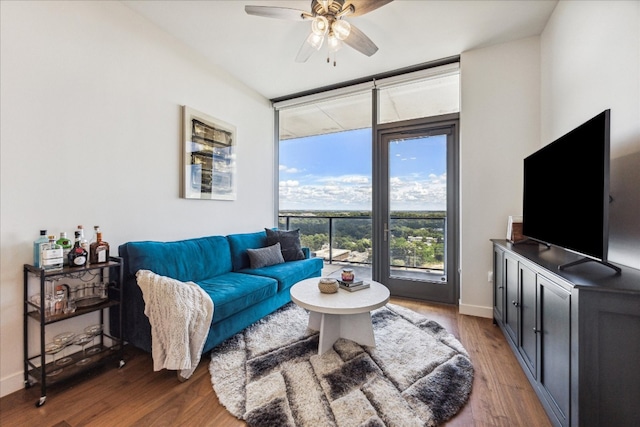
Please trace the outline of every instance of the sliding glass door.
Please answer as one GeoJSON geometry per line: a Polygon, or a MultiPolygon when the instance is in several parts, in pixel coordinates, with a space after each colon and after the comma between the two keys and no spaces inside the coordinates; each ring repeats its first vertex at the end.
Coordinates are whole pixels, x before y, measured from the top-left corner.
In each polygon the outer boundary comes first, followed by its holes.
{"type": "Polygon", "coordinates": [[[456,245],[457,216],[456,212],[457,186],[456,180],[457,172],[457,114],[436,118],[422,119],[379,126],[376,136],[374,158],[374,256],[374,278],[388,286],[393,295],[451,303],[456,303],[458,291],[456,245]]]}

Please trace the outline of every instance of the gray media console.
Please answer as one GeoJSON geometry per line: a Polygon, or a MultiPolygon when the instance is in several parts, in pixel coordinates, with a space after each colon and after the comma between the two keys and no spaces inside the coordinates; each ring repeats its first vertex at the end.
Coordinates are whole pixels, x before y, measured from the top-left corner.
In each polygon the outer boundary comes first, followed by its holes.
{"type": "Polygon", "coordinates": [[[587,262],[560,270],[557,266],[576,261],[580,256],[554,247],[549,248],[535,243],[511,244],[504,240],[492,240],[494,264],[494,321],[500,327],[553,424],[557,426],[640,426],[640,270],[621,266],[621,274],[598,262],[587,262]]]}

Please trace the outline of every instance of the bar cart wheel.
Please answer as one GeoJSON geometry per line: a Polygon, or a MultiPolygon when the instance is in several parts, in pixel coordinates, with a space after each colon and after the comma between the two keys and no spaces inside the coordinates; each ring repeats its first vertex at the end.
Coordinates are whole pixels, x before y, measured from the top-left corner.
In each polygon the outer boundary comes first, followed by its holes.
{"type": "Polygon", "coordinates": [[[35,404],[36,407],[40,407],[44,405],[46,402],[46,396],[41,396],[40,398],[35,404]]]}

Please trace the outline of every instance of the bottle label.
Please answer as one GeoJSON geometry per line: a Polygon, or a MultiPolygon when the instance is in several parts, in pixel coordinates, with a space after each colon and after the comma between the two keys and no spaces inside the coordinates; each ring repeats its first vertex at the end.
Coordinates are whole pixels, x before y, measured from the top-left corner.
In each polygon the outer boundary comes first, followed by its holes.
{"type": "Polygon", "coordinates": [[[106,247],[100,247],[96,248],[96,254],[97,262],[101,263],[107,261],[107,252],[106,247]]]}
{"type": "Polygon", "coordinates": [[[86,257],[84,256],[77,256],[77,257],[73,259],[73,264],[77,266],[80,266],[85,264],[86,262],[86,257]]]}
{"type": "Polygon", "coordinates": [[[60,247],[60,249],[43,249],[42,251],[41,258],[44,263],[45,260],[52,259],[60,259],[60,262],[63,255],[63,251],[60,247]]]}
{"type": "Polygon", "coordinates": [[[57,258],[41,259],[41,267],[53,266],[62,265],[63,261],[61,257],[57,258]]]}
{"type": "Polygon", "coordinates": [[[62,246],[63,249],[69,249],[73,247],[73,243],[68,239],[59,239],[55,242],[59,245],[62,246]]]}

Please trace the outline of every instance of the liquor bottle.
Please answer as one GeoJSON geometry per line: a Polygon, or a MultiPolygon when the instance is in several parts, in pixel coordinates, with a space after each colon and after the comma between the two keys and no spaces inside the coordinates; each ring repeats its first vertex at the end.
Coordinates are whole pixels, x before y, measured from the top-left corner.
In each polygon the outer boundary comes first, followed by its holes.
{"type": "Polygon", "coordinates": [[[78,229],[75,233],[75,237],[74,246],[71,250],[68,255],[69,266],[72,267],[85,266],[87,262],[88,258],[88,254],[86,250],[81,246],[81,233],[78,229]]]}
{"type": "Polygon", "coordinates": [[[101,263],[109,261],[109,244],[102,240],[102,234],[98,229],[96,232],[96,241],[90,244],[90,263],[101,263]]]}
{"type": "Polygon", "coordinates": [[[67,233],[65,232],[60,232],[60,236],[58,240],[55,242],[58,244],[62,247],[63,251],[63,263],[64,265],[68,265],[68,254],[73,246],[73,244],[71,240],[67,238],[67,233]]]}
{"type": "Polygon", "coordinates": [[[89,252],[90,248],[89,242],[86,239],[84,233],[84,229],[82,225],[78,225],[78,230],[76,231],[80,232],[80,246],[86,251],[87,255],[87,262],[89,262],[88,257],[89,252]]]}
{"type": "Polygon", "coordinates": [[[97,241],[97,234],[100,230],[99,226],[97,225],[96,225],[92,228],[94,228],[94,233],[89,243],[90,246],[97,241]]]}
{"type": "Polygon", "coordinates": [[[63,266],[63,250],[61,246],[56,243],[55,235],[50,235],[48,238],[48,242],[40,245],[40,260],[41,268],[47,271],[51,271],[62,270],[63,266]]]}
{"type": "Polygon", "coordinates": [[[40,250],[41,252],[40,246],[41,244],[48,243],[47,230],[40,230],[40,237],[34,241],[33,246],[33,265],[39,268],[41,267],[40,258],[40,250]]]}

